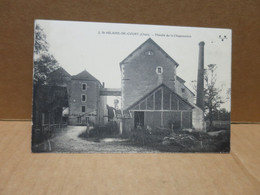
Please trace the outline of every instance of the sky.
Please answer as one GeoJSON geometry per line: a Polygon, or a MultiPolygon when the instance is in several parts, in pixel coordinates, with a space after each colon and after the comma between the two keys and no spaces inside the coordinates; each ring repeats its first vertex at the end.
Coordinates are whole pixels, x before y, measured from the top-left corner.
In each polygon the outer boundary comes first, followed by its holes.
{"type": "MultiPolygon", "coordinates": [[[[149,38],[151,38],[167,53],[179,64],[177,71],[177,75],[186,81],[185,85],[191,89],[191,81],[196,80],[197,76],[199,47],[199,42],[205,41],[204,58],[204,63],[205,67],[210,64],[217,64],[217,86],[222,88],[221,96],[225,97],[227,89],[231,88],[231,52],[232,34],[230,29],[204,28],[183,27],[152,25],[130,24],[108,23],[84,22],[48,20],[36,20],[34,24],[39,24],[45,33],[49,44],[49,51],[66,71],[72,75],[76,75],[84,70],[86,70],[101,82],[105,82],[107,88],[121,88],[121,75],[119,63],[125,59],[128,55],[149,38]],[[226,37],[223,41],[219,36],[226,37]]],[[[221,106],[230,111],[230,100],[221,106]]],[[[110,97],[108,100],[110,106],[113,101],[110,97]]]]}

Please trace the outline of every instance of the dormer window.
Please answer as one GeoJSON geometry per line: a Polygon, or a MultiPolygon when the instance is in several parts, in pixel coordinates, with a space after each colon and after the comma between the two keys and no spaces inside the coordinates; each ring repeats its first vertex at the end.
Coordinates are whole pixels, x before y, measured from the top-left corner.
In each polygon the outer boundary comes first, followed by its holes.
{"type": "Polygon", "coordinates": [[[145,52],[146,53],[144,54],[149,56],[154,55],[154,52],[150,50],[149,50],[145,52]]]}
{"type": "Polygon", "coordinates": [[[157,66],[159,67],[156,67],[156,73],[158,74],[162,74],[163,72],[163,68],[161,66],[157,66]]]}
{"type": "Polygon", "coordinates": [[[87,84],[86,83],[82,83],[82,89],[84,92],[87,88],[87,84]]]}

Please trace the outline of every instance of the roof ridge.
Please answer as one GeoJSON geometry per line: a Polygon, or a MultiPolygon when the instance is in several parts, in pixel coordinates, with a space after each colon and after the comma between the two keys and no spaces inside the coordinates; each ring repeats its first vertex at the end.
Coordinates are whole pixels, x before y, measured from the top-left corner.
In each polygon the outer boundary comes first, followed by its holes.
{"type": "Polygon", "coordinates": [[[133,51],[123,60],[120,62],[120,68],[121,70],[121,66],[124,62],[125,61],[130,57],[138,50],[144,45],[149,42],[152,42],[155,46],[159,48],[159,50],[166,54],[166,57],[167,55],[170,59],[171,60],[172,60],[174,64],[176,64],[177,67],[180,65],[166,52],[151,38],[149,38],[140,45],[133,51]]]}
{"type": "Polygon", "coordinates": [[[88,77],[92,78],[91,79],[91,80],[95,80],[100,81],[97,79],[85,69],[86,70],[84,70],[77,74],[72,76],[72,79],[84,79],[88,77]]]}
{"type": "Polygon", "coordinates": [[[52,74],[58,71],[62,71],[66,74],[70,76],[71,76],[64,68],[60,66],[60,67],[56,69],[49,73],[52,74]]]}

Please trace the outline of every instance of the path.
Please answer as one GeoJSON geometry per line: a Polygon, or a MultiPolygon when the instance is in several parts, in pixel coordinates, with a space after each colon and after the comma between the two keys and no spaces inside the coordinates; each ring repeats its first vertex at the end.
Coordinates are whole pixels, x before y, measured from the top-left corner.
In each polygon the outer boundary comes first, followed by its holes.
{"type": "Polygon", "coordinates": [[[77,136],[81,133],[86,130],[86,127],[82,126],[68,126],[68,127],[64,129],[61,133],[51,140],[52,152],[60,152],[77,153],[81,152],[88,153],[148,153],[159,152],[154,150],[140,147],[130,146],[126,144],[124,144],[124,141],[119,141],[111,139],[109,141],[103,142],[96,142],[88,141],[77,136]]]}

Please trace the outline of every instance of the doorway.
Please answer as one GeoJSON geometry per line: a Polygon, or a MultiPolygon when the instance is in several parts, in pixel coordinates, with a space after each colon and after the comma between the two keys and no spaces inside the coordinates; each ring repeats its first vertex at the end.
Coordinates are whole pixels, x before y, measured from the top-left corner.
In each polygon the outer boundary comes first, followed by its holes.
{"type": "Polygon", "coordinates": [[[144,127],[144,112],[135,111],[134,114],[134,124],[135,128],[140,127],[144,127]]]}

